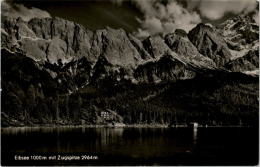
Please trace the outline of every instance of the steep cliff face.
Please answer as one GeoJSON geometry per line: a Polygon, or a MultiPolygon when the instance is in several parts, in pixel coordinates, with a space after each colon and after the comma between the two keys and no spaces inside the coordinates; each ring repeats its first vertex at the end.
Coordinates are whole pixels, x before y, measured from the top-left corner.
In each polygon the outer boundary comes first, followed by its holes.
{"type": "MultiPolygon", "coordinates": [[[[3,17],[1,27],[2,47],[13,52],[19,52],[32,59],[45,69],[55,78],[70,78],[75,81],[75,77],[84,76],[79,84],[74,85],[81,86],[90,82],[112,76],[116,80],[128,79],[135,82],[148,81],[135,74],[147,72],[139,72],[146,64],[158,62],[164,55],[170,55],[184,64],[186,70],[194,67],[204,69],[211,69],[230,66],[225,64],[235,64],[236,61],[232,62],[235,52],[244,53],[245,49],[250,50],[258,50],[257,26],[247,17],[238,17],[230,20],[216,28],[203,24],[198,25],[188,33],[182,30],[177,30],[173,33],[168,34],[164,37],[158,36],[149,37],[142,41],[127,33],[121,29],[116,30],[109,28],[98,30],[93,32],[78,24],[59,18],[48,18],[38,19],[36,18],[26,22],[19,18],[17,19],[3,17]],[[238,41],[237,45],[245,48],[239,52],[236,47],[231,47],[231,42],[235,37],[238,41]],[[87,64],[85,70],[82,64],[87,64]],[[86,75],[81,74],[83,70],[86,75]],[[52,66],[57,66],[57,68],[52,68],[52,66]]],[[[240,70],[236,67],[236,71],[244,71],[243,67],[240,70]]],[[[253,62],[254,66],[257,67],[257,62],[253,62]]],[[[230,71],[234,68],[228,68],[230,71]]],[[[161,77],[159,80],[164,81],[161,77]]],[[[163,71],[167,73],[171,71],[163,71]]],[[[148,75],[143,77],[148,78],[148,75]]],[[[176,78],[171,79],[176,81],[176,78]]]]}
{"type": "MultiPolygon", "coordinates": [[[[177,112],[183,122],[187,120],[182,111],[191,112],[196,105],[196,113],[200,112],[199,107],[205,104],[205,110],[203,114],[208,118],[208,111],[215,111],[227,116],[226,111],[238,112],[243,115],[247,111],[253,111],[253,115],[258,112],[258,75],[250,75],[259,69],[259,39],[255,37],[258,33],[257,26],[248,19],[236,18],[216,28],[203,24],[198,25],[188,33],[182,30],[178,30],[163,37],[159,35],[140,40],[121,29],[116,30],[109,27],[103,30],[91,31],[80,25],[60,18],[36,18],[26,22],[19,18],[15,19],[3,17],[1,25],[1,35],[2,85],[3,93],[2,114],[6,126],[22,124],[58,123],[62,120],[64,124],[78,123],[82,119],[90,124],[97,124],[98,111],[110,109],[123,116],[126,123],[137,123],[136,113],[143,113],[148,121],[168,121],[174,118],[167,116],[177,112]],[[170,86],[173,91],[169,95],[167,92],[170,86]],[[167,119],[155,117],[157,115],[162,115],[167,119]],[[240,56],[234,55],[239,52],[240,56]],[[230,105],[226,106],[227,100],[230,105]],[[210,86],[215,84],[215,88],[210,86]]],[[[215,119],[214,113],[211,119],[215,119]]]]}
{"type": "MultiPolygon", "coordinates": [[[[252,48],[256,47],[256,42],[259,41],[259,26],[255,21],[253,18],[252,14],[248,14],[246,15],[242,15],[232,18],[217,26],[217,30],[222,34],[227,43],[229,48],[236,51],[240,51],[247,48],[252,48]]],[[[237,55],[233,55],[234,57],[237,55]]]]}
{"type": "Polygon", "coordinates": [[[230,60],[231,56],[231,54],[225,41],[217,31],[213,28],[207,25],[200,23],[202,24],[199,24],[193,29],[189,32],[188,36],[190,40],[197,48],[200,53],[205,56],[208,57],[214,61],[218,67],[220,67],[230,60]]]}
{"type": "Polygon", "coordinates": [[[10,50],[20,49],[28,56],[37,61],[46,61],[52,64],[58,63],[59,58],[63,64],[75,60],[86,57],[88,61],[95,63],[101,55],[107,59],[111,64],[131,67],[135,65],[139,57],[138,51],[133,47],[124,30],[116,30],[109,28],[93,32],[75,23],[58,18],[34,19],[30,20],[28,23],[23,21],[20,19],[11,19],[5,18],[2,24],[2,31],[7,32],[1,34],[6,40],[2,43],[2,47],[6,47],[10,50]],[[123,53],[128,53],[127,55],[123,53]]]}
{"type": "MultiPolygon", "coordinates": [[[[136,82],[148,81],[148,76],[136,75],[138,73],[146,74],[146,71],[140,72],[141,67],[148,62],[158,62],[165,55],[171,55],[184,63],[185,68],[188,68],[189,63],[192,62],[194,56],[200,59],[192,64],[199,64],[205,60],[211,63],[210,59],[203,58],[197,53],[187,58],[179,54],[175,54],[176,50],[169,48],[162,37],[158,36],[150,37],[142,41],[127,33],[121,29],[116,30],[109,28],[93,32],[75,23],[58,18],[31,19],[28,23],[19,18],[13,19],[5,17],[2,22],[1,31],[3,41],[1,46],[12,52],[19,52],[30,58],[36,62],[49,73],[54,78],[65,84],[65,82],[74,82],[79,80],[81,82],[76,82],[74,88],[83,86],[91,82],[109,77],[118,81],[126,79],[136,82]]],[[[168,77],[159,77],[162,82],[165,79],[174,81],[179,78],[170,74],[168,77]]],[[[171,71],[161,71],[161,73],[172,73],[172,69],[165,69],[171,71]]],[[[183,45],[188,49],[190,43],[184,43],[183,45]]]]}
{"type": "Polygon", "coordinates": [[[247,52],[247,54],[241,57],[237,58],[230,62],[225,65],[226,68],[232,71],[239,72],[254,71],[258,69],[259,67],[259,50],[251,50],[247,52]]]}
{"type": "Polygon", "coordinates": [[[228,69],[229,69],[233,71],[242,72],[254,71],[258,70],[259,64],[259,26],[255,21],[252,16],[255,13],[250,13],[250,14],[238,16],[228,20],[217,27],[218,30],[222,35],[227,43],[232,55],[231,59],[232,60],[225,65],[228,69]]]}
{"type": "Polygon", "coordinates": [[[196,66],[204,67],[208,68],[212,68],[216,67],[216,66],[215,62],[211,59],[199,53],[197,49],[191,42],[188,38],[187,33],[183,30],[178,29],[174,32],[176,33],[167,34],[165,37],[165,43],[169,46],[172,51],[176,53],[184,60],[196,66]]]}

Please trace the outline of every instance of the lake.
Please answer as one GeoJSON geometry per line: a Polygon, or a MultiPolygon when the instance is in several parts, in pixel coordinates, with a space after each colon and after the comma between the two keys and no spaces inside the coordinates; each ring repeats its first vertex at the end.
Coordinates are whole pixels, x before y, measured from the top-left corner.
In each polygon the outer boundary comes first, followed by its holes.
{"type": "Polygon", "coordinates": [[[196,129],[190,128],[97,128],[69,127],[49,128],[1,128],[2,149],[2,165],[258,165],[258,148],[259,148],[258,128],[224,127],[216,127],[204,128],[200,127],[196,129]]]}

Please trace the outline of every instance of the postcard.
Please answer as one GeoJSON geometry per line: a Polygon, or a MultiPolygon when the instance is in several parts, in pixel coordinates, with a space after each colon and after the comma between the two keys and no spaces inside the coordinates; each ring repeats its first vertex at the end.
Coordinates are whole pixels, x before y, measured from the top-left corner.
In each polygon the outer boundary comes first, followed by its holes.
{"type": "Polygon", "coordinates": [[[228,166],[250,166],[259,164],[259,1],[255,0],[1,0],[1,166],[176,166],[228,166]]]}

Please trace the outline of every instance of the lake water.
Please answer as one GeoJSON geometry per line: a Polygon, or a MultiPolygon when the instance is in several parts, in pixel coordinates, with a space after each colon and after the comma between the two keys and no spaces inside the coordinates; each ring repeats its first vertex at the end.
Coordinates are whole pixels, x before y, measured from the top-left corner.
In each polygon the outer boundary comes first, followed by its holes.
{"type": "Polygon", "coordinates": [[[1,128],[2,149],[2,165],[254,165],[258,164],[258,141],[258,129],[254,128],[199,128],[195,130],[191,128],[83,128],[79,127],[72,128],[65,127],[61,128],[1,128]],[[30,160],[15,160],[15,156],[26,157],[30,160]],[[69,156],[73,156],[71,160],[68,160],[69,156]]]}

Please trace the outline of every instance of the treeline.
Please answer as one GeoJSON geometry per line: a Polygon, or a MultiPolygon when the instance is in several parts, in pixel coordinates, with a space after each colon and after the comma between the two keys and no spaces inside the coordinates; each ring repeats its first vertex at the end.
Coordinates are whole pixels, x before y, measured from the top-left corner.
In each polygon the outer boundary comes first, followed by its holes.
{"type": "MultiPolygon", "coordinates": [[[[258,126],[258,83],[247,84],[243,83],[232,83],[220,85],[209,82],[203,84],[211,84],[206,86],[197,81],[192,80],[188,81],[182,81],[174,83],[168,83],[157,85],[134,85],[127,83],[116,84],[111,81],[105,81],[96,85],[90,85],[72,94],[58,94],[54,96],[46,96],[39,85],[37,86],[31,85],[25,90],[10,82],[3,86],[6,88],[2,95],[3,100],[2,107],[2,111],[9,117],[25,125],[44,124],[67,124],[71,125],[88,124],[100,124],[105,122],[100,119],[100,112],[109,109],[114,111],[118,114],[123,117],[123,122],[127,124],[148,124],[187,125],[192,122],[197,122],[202,125],[231,125],[254,126],[258,126]],[[150,94],[153,94],[152,98],[146,100],[150,94]]],[[[9,122],[1,120],[5,127],[16,123],[9,122]]]]}
{"type": "Polygon", "coordinates": [[[52,124],[75,125],[82,124],[101,124],[107,122],[100,117],[101,112],[109,109],[123,117],[123,122],[127,124],[165,124],[169,125],[184,124],[195,122],[206,125],[233,125],[258,126],[259,113],[259,83],[258,78],[244,75],[240,73],[225,73],[217,71],[205,72],[205,76],[197,76],[195,79],[179,81],[171,83],[151,84],[132,84],[127,80],[119,82],[112,78],[96,81],[82,88],[76,89],[71,93],[70,89],[77,87],[74,80],[69,80],[64,84],[57,81],[46,71],[40,69],[34,61],[23,55],[13,55],[9,53],[2,52],[2,75],[1,86],[2,84],[1,106],[2,126],[19,126],[41,124],[52,124]]]}

